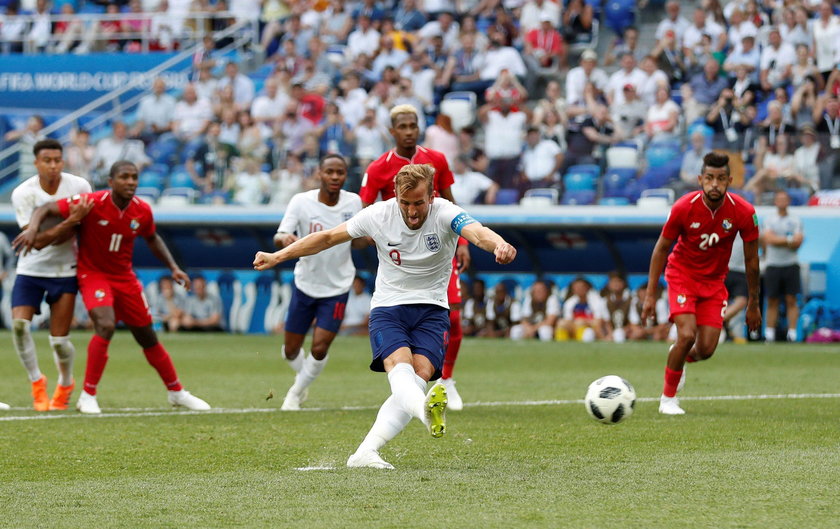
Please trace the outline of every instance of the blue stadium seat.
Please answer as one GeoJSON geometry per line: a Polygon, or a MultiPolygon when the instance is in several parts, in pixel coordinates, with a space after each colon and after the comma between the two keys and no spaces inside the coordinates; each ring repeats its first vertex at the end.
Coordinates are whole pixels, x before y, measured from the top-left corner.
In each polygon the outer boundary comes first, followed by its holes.
{"type": "Polygon", "coordinates": [[[635,20],[635,0],[607,0],[604,13],[606,25],[616,34],[621,35],[626,28],[632,26],[635,20]]]}
{"type": "Polygon", "coordinates": [[[755,203],[755,195],[753,192],[741,189],[737,189],[729,188],[729,192],[733,193],[743,198],[749,202],[753,204],[755,203]]]}
{"type": "Polygon", "coordinates": [[[600,166],[596,164],[577,164],[569,167],[566,171],[567,174],[574,173],[587,173],[597,178],[600,174],[600,166]]]}
{"type": "Polygon", "coordinates": [[[644,175],[640,178],[640,182],[643,188],[651,189],[652,188],[659,188],[664,186],[677,176],[671,168],[665,166],[663,167],[652,167],[647,170],[644,175]]]}
{"type": "Polygon", "coordinates": [[[152,159],[154,163],[158,163],[170,165],[174,164],[177,158],[179,146],[177,140],[173,138],[170,140],[160,140],[152,144],[147,147],[147,153],[152,159]]]}
{"type": "Polygon", "coordinates": [[[519,190],[510,188],[502,188],[497,192],[495,204],[500,205],[506,205],[517,204],[519,200],[519,190]]]}
{"type": "Polygon", "coordinates": [[[598,205],[613,206],[623,206],[630,205],[630,202],[628,198],[622,196],[620,197],[605,197],[598,200],[598,205]]]}
{"type": "Polygon", "coordinates": [[[562,200],[562,205],[590,205],[594,203],[596,193],[594,189],[579,189],[569,190],[567,187],[567,191],[564,194],[562,200]]]}
{"type": "Polygon", "coordinates": [[[154,188],[160,191],[166,186],[165,175],[160,173],[152,172],[154,171],[145,170],[140,175],[137,187],[154,188]]]}
{"type": "MultiPolygon", "coordinates": [[[[636,177],[636,168],[608,168],[604,177],[603,182],[605,193],[608,191],[622,191],[625,186],[636,177]]],[[[617,195],[612,194],[608,196],[621,196],[621,194],[617,195]]]]}
{"type": "Polygon", "coordinates": [[[590,190],[594,191],[597,186],[597,177],[591,173],[581,172],[570,172],[565,175],[563,180],[565,189],[568,191],[590,190]]]}
{"type": "Polygon", "coordinates": [[[678,144],[674,144],[670,143],[657,143],[651,144],[645,152],[645,156],[649,167],[660,167],[680,162],[682,158],[682,154],[678,144]]]}
{"type": "Polygon", "coordinates": [[[191,188],[195,187],[192,177],[185,167],[181,165],[174,167],[169,177],[168,187],[191,188]]]}
{"type": "Polygon", "coordinates": [[[786,190],[789,195],[791,199],[791,206],[802,206],[807,205],[809,198],[809,194],[806,189],[798,188],[789,188],[786,190]]]}
{"type": "Polygon", "coordinates": [[[156,203],[160,195],[160,189],[155,186],[138,186],[135,191],[135,196],[147,202],[152,205],[156,203]]]}

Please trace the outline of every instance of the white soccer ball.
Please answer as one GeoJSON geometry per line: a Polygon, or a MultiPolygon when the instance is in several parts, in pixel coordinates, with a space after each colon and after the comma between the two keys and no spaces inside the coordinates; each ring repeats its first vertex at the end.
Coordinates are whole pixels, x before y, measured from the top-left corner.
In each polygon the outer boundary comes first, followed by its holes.
{"type": "Polygon", "coordinates": [[[628,381],[617,375],[608,375],[594,381],[589,386],[584,400],[587,411],[594,419],[607,424],[614,424],[626,419],[632,415],[636,398],[635,390],[628,381]]]}

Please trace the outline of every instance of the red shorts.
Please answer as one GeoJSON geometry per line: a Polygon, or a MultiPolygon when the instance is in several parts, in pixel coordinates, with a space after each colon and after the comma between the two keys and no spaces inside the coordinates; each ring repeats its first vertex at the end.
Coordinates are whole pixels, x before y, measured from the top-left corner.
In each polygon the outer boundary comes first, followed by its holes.
{"type": "Polygon", "coordinates": [[[140,282],[134,275],[121,277],[110,276],[96,272],[80,272],[78,276],[79,288],[86,308],[90,311],[98,307],[113,307],[117,321],[122,321],[129,326],[140,327],[151,325],[152,321],[149,307],[140,282]]]}
{"type": "Polygon", "coordinates": [[[452,271],[449,282],[447,295],[450,306],[453,305],[460,304],[462,301],[460,280],[459,276],[457,259],[453,258],[452,267],[452,271]]]}
{"type": "Polygon", "coordinates": [[[696,280],[666,270],[665,278],[668,284],[668,295],[670,311],[669,319],[673,322],[674,315],[685,314],[695,314],[697,326],[708,326],[720,329],[723,324],[723,319],[727,305],[728,292],[722,280],[696,280]]]}

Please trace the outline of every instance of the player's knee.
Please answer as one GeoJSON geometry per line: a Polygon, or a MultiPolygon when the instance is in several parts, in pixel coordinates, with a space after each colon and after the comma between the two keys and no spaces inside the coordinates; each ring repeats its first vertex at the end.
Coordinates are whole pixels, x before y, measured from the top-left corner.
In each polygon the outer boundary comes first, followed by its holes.
{"type": "Polygon", "coordinates": [[[711,344],[707,344],[698,342],[694,347],[694,353],[693,355],[695,359],[700,361],[709,359],[714,354],[716,347],[716,343],[711,344]]]}
{"type": "Polygon", "coordinates": [[[14,319],[12,327],[14,335],[18,338],[22,338],[30,332],[30,328],[31,322],[25,319],[14,319]]]}
{"type": "Polygon", "coordinates": [[[326,357],[328,352],[329,344],[325,343],[313,343],[310,352],[311,356],[317,360],[321,361],[326,357]]]}
{"type": "Polygon", "coordinates": [[[677,341],[679,345],[686,347],[690,347],[694,345],[696,334],[696,328],[692,327],[684,327],[677,330],[677,341]]]}
{"type": "Polygon", "coordinates": [[[96,334],[103,338],[107,340],[111,339],[115,331],[115,321],[110,318],[99,318],[94,324],[96,334]]]}

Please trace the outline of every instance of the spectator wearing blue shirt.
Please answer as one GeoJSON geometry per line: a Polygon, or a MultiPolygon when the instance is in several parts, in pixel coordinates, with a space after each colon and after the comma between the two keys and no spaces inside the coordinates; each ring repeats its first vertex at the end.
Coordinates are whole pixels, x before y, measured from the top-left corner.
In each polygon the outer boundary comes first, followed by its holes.
{"type": "Polygon", "coordinates": [[[703,72],[694,75],[691,79],[687,89],[684,94],[683,104],[687,123],[692,123],[698,118],[704,116],[712,105],[717,101],[722,91],[728,84],[726,78],[719,74],[719,63],[713,59],[709,59],[704,63],[703,72]]]}
{"type": "Polygon", "coordinates": [[[411,32],[417,31],[425,25],[427,20],[424,14],[417,9],[417,0],[403,0],[400,6],[395,12],[394,17],[395,27],[400,30],[411,32]]]}

